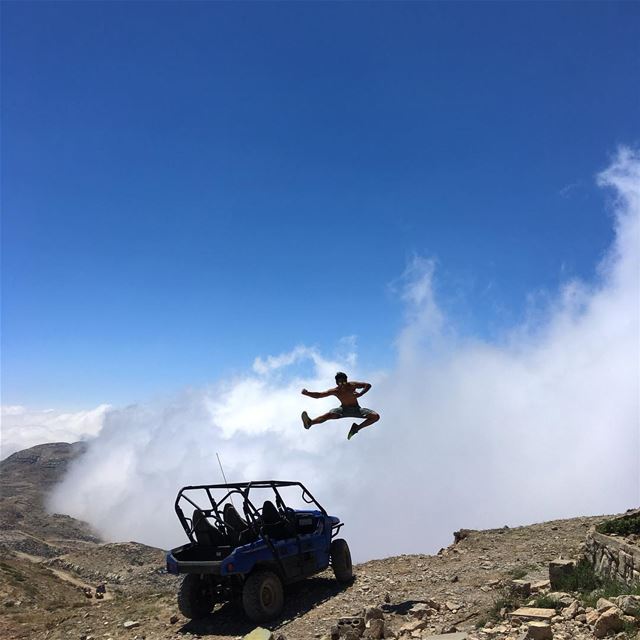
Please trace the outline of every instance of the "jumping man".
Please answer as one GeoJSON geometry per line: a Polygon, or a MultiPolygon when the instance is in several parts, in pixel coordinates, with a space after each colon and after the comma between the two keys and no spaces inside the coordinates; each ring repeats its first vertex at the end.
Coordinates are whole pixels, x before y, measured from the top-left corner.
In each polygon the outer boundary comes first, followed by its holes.
{"type": "Polygon", "coordinates": [[[358,398],[365,394],[371,388],[371,384],[364,382],[348,382],[346,373],[338,372],[335,377],[337,387],[324,392],[313,392],[303,389],[301,393],[312,398],[322,398],[334,395],[341,401],[341,406],[330,411],[314,419],[310,418],[305,410],[302,414],[302,419],[305,430],[314,425],[330,420],[346,417],[359,418],[366,418],[360,425],[353,423],[347,437],[348,441],[362,429],[371,425],[378,421],[380,417],[378,413],[369,409],[361,407],[358,402],[358,398]]]}

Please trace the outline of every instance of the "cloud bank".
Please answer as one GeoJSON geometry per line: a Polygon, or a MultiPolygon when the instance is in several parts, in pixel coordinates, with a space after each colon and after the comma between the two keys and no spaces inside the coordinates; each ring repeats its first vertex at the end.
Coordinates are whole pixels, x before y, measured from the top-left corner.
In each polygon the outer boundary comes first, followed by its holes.
{"type": "Polygon", "coordinates": [[[620,511],[640,503],[640,343],[640,155],[623,148],[597,180],[612,198],[615,238],[592,283],[568,281],[536,321],[515,327],[497,343],[457,333],[454,322],[439,306],[432,286],[437,274],[432,261],[415,258],[401,282],[407,320],[396,341],[397,357],[394,366],[382,373],[362,370],[350,341],[332,358],[304,345],[280,355],[256,359],[251,373],[195,391],[186,392],[160,404],[105,410],[102,428],[52,497],[51,508],[88,520],[110,540],[134,539],[166,548],[181,544],[184,537],[172,509],[176,492],[182,485],[221,481],[215,453],[220,453],[229,481],[269,478],[302,480],[328,509],[346,521],[345,532],[357,560],[411,552],[433,552],[450,542],[455,528],[515,525],[560,517],[620,511]],[[326,389],[337,370],[346,370],[352,379],[365,378],[375,385],[361,403],[382,413],[381,422],[348,443],[345,437],[350,421],[333,421],[304,432],[298,415],[305,408],[314,416],[333,405],[332,400],[311,400],[300,395],[300,388],[326,389]]]}
{"type": "Polygon", "coordinates": [[[72,442],[89,438],[97,435],[102,427],[104,416],[111,407],[104,403],[94,409],[75,412],[64,412],[53,410],[35,410],[17,405],[1,406],[2,428],[0,434],[0,458],[4,458],[16,451],[40,444],[55,442],[72,442]]]}

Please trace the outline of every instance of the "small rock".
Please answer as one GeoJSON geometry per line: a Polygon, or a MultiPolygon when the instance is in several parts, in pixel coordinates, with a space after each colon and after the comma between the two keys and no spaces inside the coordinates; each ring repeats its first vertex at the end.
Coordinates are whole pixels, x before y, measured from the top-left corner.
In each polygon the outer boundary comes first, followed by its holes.
{"type": "Polygon", "coordinates": [[[243,640],[272,640],[273,636],[271,631],[267,629],[261,627],[257,627],[248,634],[243,637],[243,640]]]}
{"type": "Polygon", "coordinates": [[[440,611],[441,607],[439,603],[432,599],[426,599],[423,603],[434,609],[437,611],[440,611]]]}
{"type": "Polygon", "coordinates": [[[409,610],[408,614],[414,618],[421,619],[431,616],[434,611],[430,606],[425,603],[418,603],[409,610]]]}
{"type": "Polygon", "coordinates": [[[369,620],[368,627],[365,631],[362,637],[365,638],[369,638],[373,640],[382,640],[385,636],[385,629],[384,620],[380,618],[373,618],[369,620]]]}
{"type": "Polygon", "coordinates": [[[176,614],[175,614],[171,616],[169,620],[170,624],[174,624],[178,622],[179,618],[176,614]]]}
{"type": "Polygon", "coordinates": [[[450,625],[446,626],[443,626],[441,631],[441,635],[445,635],[445,636],[457,633],[458,631],[457,627],[454,625],[450,625]]]}
{"type": "Polygon", "coordinates": [[[600,615],[596,610],[587,610],[585,618],[585,622],[590,625],[594,625],[598,619],[600,615]]]}
{"type": "Polygon", "coordinates": [[[411,634],[412,632],[417,631],[424,629],[428,626],[429,622],[426,620],[415,620],[410,622],[406,623],[400,627],[399,631],[402,635],[402,633],[407,633],[411,634]]]}
{"type": "Polygon", "coordinates": [[[132,621],[130,620],[123,623],[123,627],[126,629],[130,629],[135,628],[140,626],[140,622],[138,621],[132,621]]]}

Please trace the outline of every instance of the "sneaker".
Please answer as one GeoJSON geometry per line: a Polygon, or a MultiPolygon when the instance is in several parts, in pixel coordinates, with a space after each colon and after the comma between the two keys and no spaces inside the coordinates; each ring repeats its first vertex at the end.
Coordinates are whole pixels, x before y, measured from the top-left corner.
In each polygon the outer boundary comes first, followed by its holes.
{"type": "Polygon", "coordinates": [[[309,414],[306,411],[302,412],[301,416],[303,423],[305,429],[309,429],[311,425],[311,420],[308,415],[309,414]]]}
{"type": "Polygon", "coordinates": [[[357,434],[359,430],[358,425],[354,423],[351,428],[348,434],[347,439],[350,440],[353,436],[357,434]]]}

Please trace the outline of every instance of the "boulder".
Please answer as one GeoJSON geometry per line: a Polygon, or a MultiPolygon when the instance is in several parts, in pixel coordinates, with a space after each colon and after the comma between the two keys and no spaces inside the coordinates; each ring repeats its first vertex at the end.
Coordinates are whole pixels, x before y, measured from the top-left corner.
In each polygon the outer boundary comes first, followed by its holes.
{"type": "Polygon", "coordinates": [[[617,605],[622,611],[624,614],[637,617],[640,617],[640,596],[634,595],[623,595],[614,599],[617,605]]]}
{"type": "Polygon", "coordinates": [[[568,607],[576,600],[573,596],[566,592],[552,591],[547,594],[547,598],[552,601],[556,605],[564,607],[568,607]]]}
{"type": "Polygon", "coordinates": [[[543,622],[535,622],[535,621],[528,624],[528,628],[524,637],[528,640],[553,640],[553,633],[550,625],[543,622]]]}
{"type": "Polygon", "coordinates": [[[563,618],[568,620],[573,619],[578,615],[580,610],[580,604],[576,599],[572,604],[562,610],[561,613],[563,618]]]}
{"type": "Polygon", "coordinates": [[[378,619],[382,620],[384,619],[384,615],[383,611],[379,608],[374,606],[369,606],[364,608],[363,617],[365,621],[365,625],[369,621],[374,619],[378,619]]]}
{"type": "Polygon", "coordinates": [[[541,580],[543,581],[538,581],[531,584],[531,591],[534,592],[538,592],[546,590],[550,588],[550,581],[548,580],[541,580]]]}
{"type": "Polygon", "coordinates": [[[367,628],[366,628],[362,637],[365,638],[375,640],[382,640],[385,636],[385,627],[384,620],[380,618],[374,618],[369,620],[367,628]]]}
{"type": "Polygon", "coordinates": [[[555,609],[527,607],[521,607],[510,614],[512,619],[545,621],[550,621],[556,614],[555,609]]]}
{"type": "Polygon", "coordinates": [[[596,604],[596,609],[601,613],[605,611],[616,607],[615,603],[607,599],[603,598],[599,598],[596,604]]]}
{"type": "Polygon", "coordinates": [[[549,563],[549,578],[551,589],[558,589],[563,587],[566,580],[574,574],[576,564],[574,560],[557,559],[549,563]]]}
{"type": "Polygon", "coordinates": [[[507,589],[511,595],[516,596],[523,598],[528,598],[531,593],[531,583],[527,581],[514,579],[508,582],[506,586],[507,589]]]}
{"type": "Polygon", "coordinates": [[[616,608],[608,609],[601,614],[594,625],[593,633],[596,638],[602,638],[612,632],[622,631],[624,627],[624,622],[621,616],[621,611],[616,608]]]}

